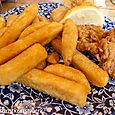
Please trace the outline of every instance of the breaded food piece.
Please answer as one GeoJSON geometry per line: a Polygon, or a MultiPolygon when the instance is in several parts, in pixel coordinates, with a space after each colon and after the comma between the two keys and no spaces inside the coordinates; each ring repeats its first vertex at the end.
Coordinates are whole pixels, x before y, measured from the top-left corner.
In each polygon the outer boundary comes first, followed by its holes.
{"type": "Polygon", "coordinates": [[[47,66],[44,70],[45,71],[49,73],[51,73],[58,76],[63,77],[63,78],[71,80],[83,85],[84,86],[85,86],[87,94],[89,94],[89,93],[91,89],[90,85],[87,79],[84,74],[80,71],[71,67],[60,64],[55,64],[47,66]]]}
{"type": "Polygon", "coordinates": [[[10,15],[8,15],[7,24],[6,23],[7,27],[11,26],[12,22],[13,24],[14,22],[18,17],[18,15],[14,14],[10,15]]]}
{"type": "Polygon", "coordinates": [[[8,45],[7,46],[0,49],[0,64],[2,64],[6,62],[14,57],[20,53],[27,48],[36,43],[40,43],[40,44],[44,45],[48,43],[53,39],[61,32],[63,27],[62,24],[56,23],[57,22],[53,22],[50,24],[45,26],[34,32],[28,36],[22,39],[16,41],[8,45]]]}
{"type": "Polygon", "coordinates": [[[57,35],[55,39],[51,41],[51,44],[56,51],[61,54],[62,50],[62,40],[60,36],[58,34],[58,37],[57,35]]]}
{"type": "Polygon", "coordinates": [[[109,41],[110,42],[111,42],[115,43],[115,28],[112,28],[114,29],[110,29],[109,31],[104,32],[102,38],[103,38],[109,41]]]}
{"type": "Polygon", "coordinates": [[[79,26],[78,27],[78,40],[77,49],[82,52],[86,50],[90,51],[99,61],[100,63],[100,67],[101,67],[108,72],[110,76],[114,78],[115,70],[115,57],[114,59],[115,55],[115,28],[108,31],[106,31],[99,26],[91,25],[81,25],[79,26]]]}
{"type": "Polygon", "coordinates": [[[100,66],[105,70],[106,70],[111,77],[115,78],[115,42],[110,42],[106,39],[102,39],[100,42],[99,46],[100,50],[100,51],[99,55],[100,53],[101,62],[100,66]]]}
{"type": "Polygon", "coordinates": [[[47,59],[47,63],[48,62],[52,64],[55,64],[59,62],[59,56],[57,52],[52,52],[54,53],[49,54],[47,59]]]}
{"type": "Polygon", "coordinates": [[[76,49],[76,52],[74,56],[73,55],[72,63],[74,66],[76,68],[83,72],[89,81],[96,86],[101,87],[107,86],[105,85],[108,83],[108,79],[109,77],[106,71],[105,71],[93,62],[90,60],[84,55],[78,51],[76,49]]]}
{"type": "Polygon", "coordinates": [[[104,28],[103,30],[101,26],[89,25],[79,25],[78,28],[78,40],[77,49],[82,52],[86,50],[90,51],[92,54],[96,56],[99,52],[98,46],[99,48],[99,42],[102,38],[102,37],[105,32],[104,28]]]}
{"type": "Polygon", "coordinates": [[[59,7],[55,9],[51,12],[50,19],[53,21],[59,22],[63,19],[65,15],[68,10],[69,9],[64,6],[59,6],[59,7]]]}
{"type": "Polygon", "coordinates": [[[86,97],[87,97],[86,95],[84,86],[73,81],[68,80],[58,76],[42,71],[42,70],[33,69],[26,74],[19,78],[17,81],[31,87],[35,89],[43,92],[49,95],[63,100],[73,104],[75,105],[84,106],[86,103],[86,97]]]}
{"type": "Polygon", "coordinates": [[[27,27],[21,34],[19,38],[20,39],[22,39],[32,33],[44,26],[50,23],[48,22],[38,22],[40,23],[35,23],[27,27]]]}
{"type": "Polygon", "coordinates": [[[39,18],[40,17],[36,16],[32,23],[32,24],[36,23],[36,24],[40,22],[39,18]]]}
{"type": "Polygon", "coordinates": [[[34,5],[31,5],[22,12],[12,24],[12,25],[8,27],[9,28],[5,31],[4,35],[0,38],[0,48],[1,48],[13,42],[18,39],[18,38],[23,30],[28,26],[31,24],[35,17],[38,13],[38,8],[37,4],[32,4],[34,5]]]}
{"type": "Polygon", "coordinates": [[[6,22],[4,18],[1,16],[0,17],[0,29],[1,29],[6,26],[6,22]]]}
{"type": "Polygon", "coordinates": [[[13,82],[19,77],[23,75],[23,74],[27,72],[33,68],[37,66],[37,64],[41,62],[47,58],[47,53],[44,47],[43,47],[39,44],[35,44],[14,58],[6,63],[0,66],[0,85],[7,85],[13,82]]]}
{"type": "Polygon", "coordinates": [[[103,37],[99,44],[99,52],[101,60],[101,65],[100,65],[103,69],[107,71],[111,77],[115,78],[115,28],[114,28],[110,30],[105,32],[103,35],[103,37]]]}
{"type": "Polygon", "coordinates": [[[43,70],[46,66],[46,61],[43,61],[39,63],[38,64],[35,68],[38,69],[43,70]]]}
{"type": "Polygon", "coordinates": [[[77,27],[73,22],[72,20],[68,19],[65,21],[62,37],[62,55],[64,62],[65,65],[67,65],[71,64],[72,58],[74,53],[76,49],[78,36],[78,31],[77,27]]]}

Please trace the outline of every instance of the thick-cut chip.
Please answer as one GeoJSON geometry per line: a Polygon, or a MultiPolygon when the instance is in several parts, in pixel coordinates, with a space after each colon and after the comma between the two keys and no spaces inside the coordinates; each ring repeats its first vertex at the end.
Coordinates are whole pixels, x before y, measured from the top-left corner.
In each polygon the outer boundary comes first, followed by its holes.
{"type": "Polygon", "coordinates": [[[78,31],[77,27],[73,22],[72,20],[68,19],[65,21],[63,32],[62,39],[62,55],[64,62],[65,65],[67,65],[71,64],[72,58],[74,53],[76,49],[78,36],[78,31]]]}
{"type": "Polygon", "coordinates": [[[35,23],[27,27],[21,34],[19,38],[20,39],[24,38],[25,37],[39,29],[45,25],[49,24],[49,22],[38,22],[40,23],[35,23]]]}
{"type": "Polygon", "coordinates": [[[90,92],[91,88],[89,83],[87,79],[84,74],[80,71],[71,67],[60,64],[52,64],[54,65],[50,65],[45,68],[44,71],[48,72],[61,77],[71,80],[83,85],[84,86],[85,86],[87,94],[90,92]]]}
{"type": "Polygon", "coordinates": [[[38,13],[38,8],[37,4],[34,4],[30,6],[22,12],[12,24],[12,25],[8,27],[9,28],[5,31],[4,35],[0,38],[0,48],[1,48],[13,42],[18,39],[18,38],[23,30],[28,26],[31,24],[35,17],[38,13]]]}
{"type": "Polygon", "coordinates": [[[39,20],[43,22],[49,22],[49,21],[46,17],[42,16],[38,16],[39,20]]]}
{"type": "Polygon", "coordinates": [[[56,51],[61,54],[62,50],[62,40],[60,36],[58,35],[55,39],[51,41],[51,44],[56,51]]]}
{"type": "Polygon", "coordinates": [[[36,16],[32,23],[32,24],[37,23],[41,22],[40,21],[38,16],[36,16]]]}
{"type": "Polygon", "coordinates": [[[52,96],[66,101],[76,105],[83,106],[86,104],[86,95],[85,88],[84,86],[73,81],[68,80],[58,76],[42,71],[43,70],[32,69],[32,70],[18,79],[17,81],[31,87],[36,89],[37,90],[41,91],[52,96]]]}
{"type": "Polygon", "coordinates": [[[59,62],[59,56],[57,52],[55,52],[51,53],[49,56],[48,54],[47,62],[52,63],[50,64],[55,64],[59,62]]]}
{"type": "Polygon", "coordinates": [[[0,29],[6,26],[6,23],[5,19],[1,16],[0,17],[0,29]]]}
{"type": "Polygon", "coordinates": [[[7,27],[4,27],[0,29],[0,37],[4,34],[7,29],[7,27]]]}
{"type": "Polygon", "coordinates": [[[36,31],[33,33],[27,36],[27,40],[29,36],[30,37],[34,39],[38,42],[43,45],[45,45],[52,41],[62,30],[63,29],[63,25],[61,24],[56,22],[52,22],[52,23],[43,27],[37,31],[36,31]]]}
{"type": "Polygon", "coordinates": [[[59,6],[58,8],[54,9],[51,13],[51,20],[54,21],[58,22],[62,20],[63,19],[65,15],[68,10],[67,8],[63,6],[59,6]]]}
{"type": "Polygon", "coordinates": [[[8,15],[7,23],[5,22],[7,24],[4,24],[4,27],[0,28],[0,37],[3,35],[8,28],[8,26],[10,26],[14,21],[17,17],[18,16],[14,14],[12,15],[8,15]],[[6,26],[5,27],[5,25],[6,25],[6,26]]]}
{"type": "Polygon", "coordinates": [[[10,15],[8,15],[7,24],[7,26],[10,26],[18,17],[18,15],[14,14],[10,15]]]}
{"type": "Polygon", "coordinates": [[[44,47],[43,47],[39,44],[35,44],[14,58],[6,63],[0,66],[0,85],[7,85],[13,82],[19,77],[33,68],[37,66],[37,64],[41,62],[47,58],[47,53],[44,47]]]}
{"type": "Polygon", "coordinates": [[[76,52],[74,56],[73,55],[72,63],[74,66],[76,68],[82,71],[86,76],[89,81],[93,84],[99,87],[104,87],[108,82],[108,75],[106,71],[105,71],[93,62],[90,60],[84,55],[78,51],[76,49],[76,52]]]}
{"type": "Polygon", "coordinates": [[[46,61],[43,61],[37,65],[36,68],[42,70],[46,67],[46,61]]]}
{"type": "Polygon", "coordinates": [[[44,45],[48,43],[53,39],[61,32],[63,27],[62,24],[56,23],[57,22],[52,22],[52,23],[41,28],[28,36],[22,39],[16,41],[0,49],[0,64],[2,64],[6,62],[14,57],[20,53],[24,50],[29,47],[35,43],[39,43],[43,45],[44,45]]]}

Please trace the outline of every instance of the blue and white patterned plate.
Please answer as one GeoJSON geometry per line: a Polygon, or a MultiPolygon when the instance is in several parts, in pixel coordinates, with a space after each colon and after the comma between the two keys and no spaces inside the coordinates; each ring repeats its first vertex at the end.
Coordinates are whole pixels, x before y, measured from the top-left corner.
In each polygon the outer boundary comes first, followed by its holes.
{"type": "MultiPolygon", "coordinates": [[[[12,85],[4,86],[0,86],[0,115],[7,113],[11,114],[24,115],[115,115],[115,79],[109,78],[109,82],[106,87],[102,88],[94,87],[96,86],[91,85],[92,89],[89,95],[88,96],[86,106],[82,107],[76,106],[61,100],[51,97],[50,96],[26,86],[22,84],[16,82],[11,84],[12,85]]],[[[61,4],[55,3],[39,3],[39,15],[46,16],[48,19],[50,16],[50,12],[54,9],[60,5],[61,4]]],[[[20,7],[7,11],[0,15],[6,18],[8,14],[19,14],[29,5],[25,5],[25,6],[20,7]]],[[[115,22],[113,22],[109,19],[105,17],[105,23],[103,27],[104,29],[108,30],[114,27],[115,27],[115,22]]],[[[47,45],[48,51],[52,51],[52,49],[49,44],[48,47],[47,45]]]]}

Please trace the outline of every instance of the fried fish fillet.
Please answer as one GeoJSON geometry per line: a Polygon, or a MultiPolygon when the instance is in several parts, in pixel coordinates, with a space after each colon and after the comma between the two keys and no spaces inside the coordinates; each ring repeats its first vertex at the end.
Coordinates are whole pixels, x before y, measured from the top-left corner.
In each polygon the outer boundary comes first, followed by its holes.
{"type": "Polygon", "coordinates": [[[8,27],[9,28],[5,31],[4,35],[0,38],[0,48],[1,48],[13,42],[18,39],[18,38],[23,30],[28,26],[31,24],[35,17],[38,13],[38,8],[37,4],[34,4],[30,6],[23,11],[12,24],[12,25],[8,27]]]}
{"type": "Polygon", "coordinates": [[[26,74],[19,78],[17,81],[31,87],[35,89],[43,92],[54,97],[58,98],[71,103],[76,105],[83,106],[85,105],[87,96],[86,95],[84,86],[73,81],[68,80],[58,76],[42,71],[42,70],[33,69],[26,74]]]}
{"type": "Polygon", "coordinates": [[[43,48],[40,44],[36,44],[32,46],[17,56],[6,63],[0,66],[0,85],[7,85],[13,82],[19,77],[33,68],[37,66],[37,64],[41,62],[47,58],[47,53],[44,47],[43,48]]]}

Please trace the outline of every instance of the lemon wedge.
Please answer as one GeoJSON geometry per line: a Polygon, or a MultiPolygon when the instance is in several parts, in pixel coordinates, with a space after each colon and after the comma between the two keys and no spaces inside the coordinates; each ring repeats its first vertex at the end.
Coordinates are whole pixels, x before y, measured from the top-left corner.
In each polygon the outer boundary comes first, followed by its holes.
{"type": "Polygon", "coordinates": [[[103,26],[104,22],[104,18],[103,14],[99,11],[99,9],[93,6],[77,6],[73,8],[66,13],[64,17],[61,21],[61,23],[64,23],[66,19],[70,18],[71,19],[72,19],[75,24],[80,25],[89,24],[87,25],[91,24],[103,26]]]}

